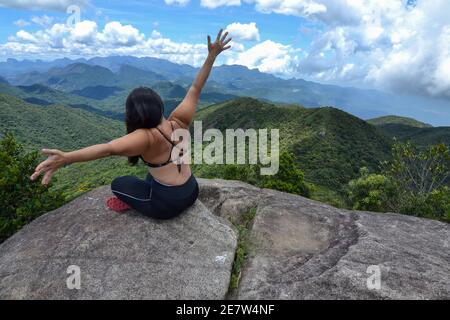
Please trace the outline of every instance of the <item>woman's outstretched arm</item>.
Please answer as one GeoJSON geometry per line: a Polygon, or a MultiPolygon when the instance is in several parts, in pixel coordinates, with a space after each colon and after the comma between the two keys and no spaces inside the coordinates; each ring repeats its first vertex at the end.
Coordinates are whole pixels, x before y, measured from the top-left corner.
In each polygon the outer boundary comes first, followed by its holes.
{"type": "Polygon", "coordinates": [[[222,52],[230,48],[231,46],[227,44],[231,41],[231,37],[227,39],[228,31],[222,36],[223,30],[220,30],[214,43],[211,42],[211,38],[208,34],[208,55],[196,78],[188,91],[187,95],[176,109],[172,113],[169,118],[177,121],[184,127],[188,127],[193,119],[200,96],[202,90],[209,76],[216,58],[222,52]]]}
{"type": "Polygon", "coordinates": [[[41,162],[36,168],[34,174],[30,177],[33,181],[43,173],[42,184],[46,185],[50,182],[51,178],[56,171],[64,165],[80,162],[90,161],[114,155],[125,156],[136,156],[142,154],[143,151],[147,149],[150,143],[151,137],[145,130],[139,129],[131,133],[107,143],[94,145],[78,150],[70,152],[65,152],[55,149],[43,149],[42,153],[48,157],[45,161],[41,162]]]}

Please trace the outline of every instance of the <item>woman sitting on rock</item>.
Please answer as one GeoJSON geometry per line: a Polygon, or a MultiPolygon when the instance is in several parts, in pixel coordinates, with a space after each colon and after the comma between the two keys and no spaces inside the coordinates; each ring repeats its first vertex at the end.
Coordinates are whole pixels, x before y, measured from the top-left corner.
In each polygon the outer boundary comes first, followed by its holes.
{"type": "Polygon", "coordinates": [[[30,178],[34,180],[43,173],[42,184],[47,185],[55,171],[65,165],[78,162],[84,162],[115,155],[126,156],[131,164],[136,164],[140,158],[149,168],[149,173],[144,181],[133,176],[126,176],[115,178],[110,186],[115,197],[107,199],[107,206],[113,210],[120,211],[132,208],[148,216],[161,219],[168,219],[176,216],[192,205],[198,197],[198,184],[191,171],[189,164],[180,161],[184,152],[179,145],[179,141],[172,141],[173,132],[178,129],[188,129],[194,116],[201,92],[209,76],[216,58],[223,51],[228,49],[231,38],[227,38],[228,32],[223,35],[221,29],[214,43],[208,38],[208,56],[184,99],[168,118],[164,118],[164,108],[163,103],[159,95],[151,89],[143,87],[135,89],[130,93],[126,101],[126,108],[125,121],[128,134],[108,143],[95,145],[75,151],[67,152],[56,150],[43,149],[43,153],[49,157],[37,166],[34,173],[30,178]]]}

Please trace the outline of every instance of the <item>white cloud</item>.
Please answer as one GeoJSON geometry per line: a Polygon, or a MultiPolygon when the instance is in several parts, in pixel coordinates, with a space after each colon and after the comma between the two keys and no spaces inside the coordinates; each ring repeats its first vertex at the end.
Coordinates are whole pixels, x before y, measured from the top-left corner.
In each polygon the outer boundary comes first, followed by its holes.
{"type": "Polygon", "coordinates": [[[70,36],[67,40],[72,41],[82,44],[87,44],[94,43],[96,40],[96,36],[100,36],[97,31],[97,24],[93,21],[86,20],[78,23],[70,30],[70,36]]]}
{"type": "Polygon", "coordinates": [[[22,28],[26,26],[30,25],[30,22],[27,21],[23,19],[19,19],[19,20],[14,21],[14,25],[15,25],[22,28]]]}
{"type": "Polygon", "coordinates": [[[327,11],[327,7],[323,4],[316,1],[308,0],[245,0],[246,2],[255,4],[255,8],[259,11],[265,13],[274,13],[287,15],[302,16],[309,16],[315,14],[322,13],[327,11]]]}
{"type": "Polygon", "coordinates": [[[137,29],[130,25],[123,25],[116,21],[108,22],[101,31],[95,21],[84,20],[73,27],[58,23],[46,28],[32,33],[21,30],[8,39],[6,43],[0,45],[0,58],[4,57],[31,58],[84,57],[119,55],[149,56],[167,59],[173,62],[200,66],[207,53],[207,44],[193,44],[181,42],[175,42],[162,36],[159,32],[155,31],[148,38],[137,29]]]}
{"type": "Polygon", "coordinates": [[[292,71],[296,69],[296,65],[298,62],[297,51],[290,46],[274,42],[270,40],[263,41],[265,42],[257,44],[249,49],[237,54],[237,56],[228,58],[227,64],[238,64],[246,66],[251,69],[258,68],[261,72],[265,72],[285,76],[291,75],[292,71]]]}
{"type": "Polygon", "coordinates": [[[162,37],[161,33],[156,30],[153,30],[151,34],[151,38],[156,39],[160,38],[162,37]]]}
{"type": "Polygon", "coordinates": [[[241,0],[201,0],[201,6],[212,9],[222,6],[240,6],[241,4],[241,0]]]}
{"type": "Polygon", "coordinates": [[[167,5],[177,5],[184,6],[190,2],[190,0],[164,0],[167,5]]]}
{"type": "Polygon", "coordinates": [[[256,25],[256,23],[252,22],[253,23],[246,24],[236,23],[236,22],[231,24],[226,27],[226,31],[228,31],[230,35],[233,39],[247,41],[260,41],[260,36],[259,31],[256,25]]]}
{"type": "Polygon", "coordinates": [[[50,25],[53,21],[53,18],[46,15],[42,15],[44,16],[33,16],[30,21],[38,25],[42,26],[46,26],[50,25]]]}
{"type": "Polygon", "coordinates": [[[25,30],[20,30],[16,35],[17,39],[23,42],[26,42],[37,43],[38,41],[33,35],[28,32],[24,31],[25,30]]]}
{"type": "Polygon", "coordinates": [[[320,25],[323,31],[313,41],[305,57],[301,59],[297,76],[308,77],[309,79],[347,85],[362,85],[400,92],[450,97],[449,67],[450,63],[450,22],[448,12],[450,12],[450,1],[441,0],[418,1],[413,5],[407,5],[406,1],[394,0],[313,0],[309,1],[295,0],[246,0],[246,2],[254,3],[257,10],[264,13],[275,13],[302,17],[320,25]]]}
{"type": "Polygon", "coordinates": [[[61,11],[65,12],[67,8],[71,5],[76,5],[81,7],[85,7],[89,5],[89,0],[0,0],[0,7],[4,7],[20,9],[29,10],[44,10],[61,11]]]}
{"type": "Polygon", "coordinates": [[[103,42],[108,44],[126,46],[132,46],[144,40],[145,36],[137,29],[130,25],[123,25],[118,22],[114,21],[106,24],[102,33],[98,35],[99,39],[103,42]]]}

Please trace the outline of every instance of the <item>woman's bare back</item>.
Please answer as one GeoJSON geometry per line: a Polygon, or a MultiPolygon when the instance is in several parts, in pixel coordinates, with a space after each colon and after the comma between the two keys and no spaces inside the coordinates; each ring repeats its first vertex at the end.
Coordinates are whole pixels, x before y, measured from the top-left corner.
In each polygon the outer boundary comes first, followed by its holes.
{"type": "MultiPolygon", "coordinates": [[[[161,164],[165,163],[169,160],[177,160],[171,158],[172,146],[165,137],[170,139],[174,130],[182,128],[175,120],[165,120],[156,128],[148,129],[150,144],[149,148],[142,155],[142,156],[146,162],[154,164],[161,164]]],[[[174,186],[183,184],[188,180],[191,175],[190,164],[181,164],[181,170],[179,171],[176,162],[171,162],[164,166],[155,168],[149,168],[150,174],[158,181],[164,184],[174,186]]]]}

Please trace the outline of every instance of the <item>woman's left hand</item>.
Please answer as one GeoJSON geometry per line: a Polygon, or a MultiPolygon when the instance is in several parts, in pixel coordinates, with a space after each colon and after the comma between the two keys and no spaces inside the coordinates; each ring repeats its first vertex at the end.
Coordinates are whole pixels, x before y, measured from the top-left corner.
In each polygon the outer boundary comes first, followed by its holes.
{"type": "Polygon", "coordinates": [[[42,149],[42,153],[48,156],[48,158],[37,166],[34,173],[29,179],[34,180],[38,177],[43,173],[44,175],[42,179],[42,184],[47,186],[50,181],[52,176],[58,169],[66,164],[67,160],[64,152],[54,149],[42,149]]]}
{"type": "Polygon", "coordinates": [[[207,36],[208,44],[208,48],[209,54],[213,56],[215,58],[222,52],[232,47],[230,46],[232,45],[226,45],[233,39],[231,38],[227,38],[228,34],[226,31],[224,35],[222,35],[223,31],[223,29],[221,29],[218,34],[216,38],[215,42],[211,42],[211,38],[209,35],[207,36]]]}

